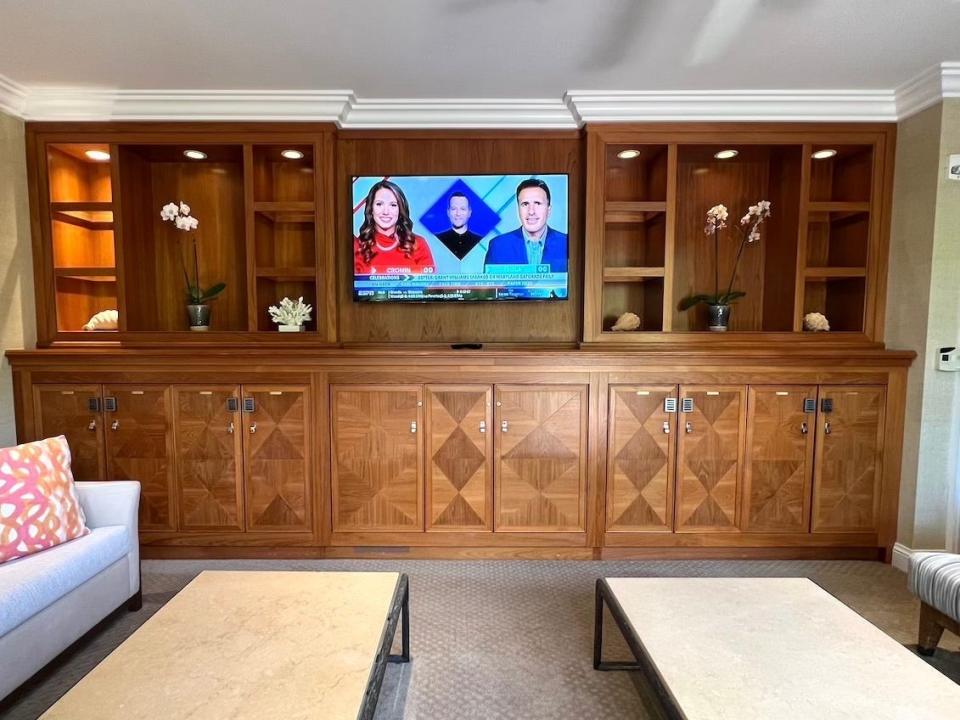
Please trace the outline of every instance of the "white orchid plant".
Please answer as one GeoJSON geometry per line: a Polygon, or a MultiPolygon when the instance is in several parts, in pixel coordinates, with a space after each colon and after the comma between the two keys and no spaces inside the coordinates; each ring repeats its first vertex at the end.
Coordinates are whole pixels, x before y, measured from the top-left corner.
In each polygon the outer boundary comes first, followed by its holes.
{"type": "MultiPolygon", "coordinates": [[[[212,299],[221,293],[226,287],[225,283],[217,283],[203,290],[200,285],[200,272],[199,257],[196,236],[193,236],[193,245],[194,275],[192,282],[188,273],[182,250],[180,254],[181,263],[186,287],[186,295],[189,303],[198,305],[212,299]]],[[[163,206],[160,214],[163,221],[173,222],[178,230],[188,233],[198,228],[198,219],[192,216],[190,206],[183,202],[172,202],[163,206]]]]}
{"type": "Polygon", "coordinates": [[[721,293],[719,278],[719,231],[727,227],[728,211],[724,205],[718,204],[707,211],[706,222],[704,231],[707,236],[712,236],[714,240],[715,290],[714,294],[697,294],[689,296],[680,301],[679,310],[686,310],[699,304],[716,305],[727,305],[747,294],[743,291],[734,290],[733,285],[738,267],[744,248],[760,240],[759,226],[770,216],[771,202],[761,199],[756,205],[751,205],[736,227],[741,233],[740,243],[727,288],[721,293]]]}
{"type": "Polygon", "coordinates": [[[295,303],[288,297],[283,298],[280,302],[279,306],[269,306],[268,311],[273,322],[279,325],[299,326],[311,319],[312,306],[304,303],[302,295],[295,303]]]}

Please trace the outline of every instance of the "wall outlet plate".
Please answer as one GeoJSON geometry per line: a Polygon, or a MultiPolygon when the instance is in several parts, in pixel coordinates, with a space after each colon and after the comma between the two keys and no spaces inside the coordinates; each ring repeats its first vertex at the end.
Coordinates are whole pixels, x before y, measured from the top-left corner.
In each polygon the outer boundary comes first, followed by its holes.
{"type": "Polygon", "coordinates": [[[960,180],[960,154],[954,154],[949,156],[947,166],[947,179],[954,180],[960,180]]]}

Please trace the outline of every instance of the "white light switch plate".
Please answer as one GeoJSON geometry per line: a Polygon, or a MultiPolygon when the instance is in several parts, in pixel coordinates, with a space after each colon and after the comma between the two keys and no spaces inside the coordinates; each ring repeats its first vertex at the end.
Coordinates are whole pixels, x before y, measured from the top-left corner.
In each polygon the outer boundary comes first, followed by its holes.
{"type": "Polygon", "coordinates": [[[948,161],[947,174],[947,179],[954,180],[960,180],[960,154],[949,155],[948,161]]]}

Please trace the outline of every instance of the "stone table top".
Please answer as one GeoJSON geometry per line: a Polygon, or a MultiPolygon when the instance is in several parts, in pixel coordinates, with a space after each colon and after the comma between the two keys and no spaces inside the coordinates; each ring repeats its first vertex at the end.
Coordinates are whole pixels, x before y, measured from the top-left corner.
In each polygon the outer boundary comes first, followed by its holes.
{"type": "Polygon", "coordinates": [[[802,578],[612,578],[606,580],[636,635],[687,720],[809,720],[813,719],[928,720],[960,717],[960,687],[810,580],[802,578]]]}
{"type": "Polygon", "coordinates": [[[172,599],[42,716],[47,719],[91,720],[164,718],[229,719],[304,718],[355,719],[360,709],[399,577],[395,572],[264,572],[204,571],[172,599]]]}

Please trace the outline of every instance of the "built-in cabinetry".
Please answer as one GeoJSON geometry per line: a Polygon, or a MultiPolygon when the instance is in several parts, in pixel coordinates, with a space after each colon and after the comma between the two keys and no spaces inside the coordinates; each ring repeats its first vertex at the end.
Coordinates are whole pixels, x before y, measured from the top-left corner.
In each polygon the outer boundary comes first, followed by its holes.
{"type": "Polygon", "coordinates": [[[616,533],[621,543],[632,533],[666,532],[701,533],[736,532],[765,533],[874,532],[878,529],[885,400],[885,388],[872,386],[751,385],[747,386],[610,386],[610,422],[608,434],[607,533],[616,533]]]}
{"type": "Polygon", "coordinates": [[[680,310],[677,303],[686,296],[734,287],[747,293],[733,307],[731,331],[800,334],[805,313],[816,312],[826,315],[834,338],[840,333],[876,340],[880,337],[886,266],[886,229],[893,146],[891,129],[880,126],[793,125],[732,126],[720,133],[710,126],[670,125],[604,125],[588,128],[587,237],[584,337],[587,342],[643,343],[677,341],[675,333],[706,329],[704,307],[680,310]],[[761,230],[761,241],[743,252],[736,275],[731,274],[739,252],[739,234],[733,227],[750,206],[761,200],[771,201],[772,214],[761,230]],[[714,242],[704,234],[706,209],[723,203],[731,214],[717,244],[719,271],[714,263],[714,242]],[[611,332],[612,324],[626,311],[638,315],[641,325],[635,332],[611,332]],[[674,332],[669,341],[656,334],[674,332]]]}
{"type": "Polygon", "coordinates": [[[393,556],[636,557],[661,554],[889,556],[895,539],[906,371],[913,354],[883,349],[883,322],[895,126],[888,124],[603,124],[576,131],[345,131],[323,123],[28,123],[27,139],[38,334],[38,349],[10,352],[19,439],[66,434],[78,479],[135,479],[141,481],[140,535],[146,555],[214,555],[393,556]],[[568,176],[569,297],[566,301],[440,304],[354,303],[351,290],[353,240],[351,179],[356,176],[510,174],[568,176]],[[719,239],[720,279],[703,218],[712,205],[727,204],[730,224],[761,198],[773,203],[760,242],[745,248],[733,285],[747,295],[734,305],[729,333],[707,333],[703,307],[679,311],[681,298],[727,284],[739,248],[732,227],[719,239]],[[205,287],[223,281],[208,332],[188,332],[184,268],[205,287]],[[315,306],[305,333],[278,333],[266,310],[287,295],[315,306]],[[183,201],[200,225],[184,233],[159,216],[162,205],[183,201]],[[117,330],[81,331],[94,312],[118,309],[117,330]],[[802,317],[812,311],[828,316],[830,333],[805,332],[802,317]],[[614,333],[612,323],[625,311],[639,316],[639,329],[614,333]],[[483,349],[451,349],[450,343],[484,343],[483,349]]]}
{"type": "Polygon", "coordinates": [[[477,385],[410,386],[336,385],[331,388],[333,531],[416,532],[435,531],[557,532],[585,530],[586,388],[582,386],[538,385],[477,385]]]}
{"type": "Polygon", "coordinates": [[[332,301],[336,283],[333,247],[328,241],[332,221],[332,133],[329,127],[312,125],[308,131],[274,126],[233,134],[197,124],[173,133],[152,127],[132,132],[116,125],[76,127],[67,132],[45,129],[31,132],[28,166],[38,207],[33,231],[42,240],[35,252],[40,341],[91,338],[91,333],[79,334],[91,316],[102,310],[118,310],[116,334],[143,338],[187,330],[185,273],[192,279],[198,271],[201,288],[224,282],[227,288],[212,302],[211,331],[236,333],[277,332],[266,310],[284,297],[302,298],[315,309],[305,329],[315,344],[334,340],[337,325],[332,301]],[[161,219],[160,208],[169,203],[187,203],[199,224],[194,232],[183,232],[161,219]]]}
{"type": "Polygon", "coordinates": [[[289,358],[275,358],[272,351],[198,351],[171,370],[171,350],[138,351],[138,369],[130,370],[124,350],[97,357],[89,368],[62,373],[61,364],[81,361],[85,350],[12,353],[18,397],[31,400],[18,417],[23,438],[65,434],[73,451],[76,477],[86,479],[138,479],[142,484],[141,535],[149,554],[167,548],[284,548],[322,555],[389,554],[391,548],[424,554],[487,553],[509,555],[614,556],[710,547],[749,554],[774,549],[874,557],[891,549],[894,538],[902,407],[908,354],[854,350],[843,360],[756,355],[745,367],[732,354],[707,360],[650,353],[551,352],[545,363],[539,350],[420,351],[414,362],[401,350],[309,352],[292,350],[289,358]]]}
{"type": "Polygon", "coordinates": [[[87,385],[39,384],[32,387],[37,436],[65,435],[71,448],[74,476],[83,480],[135,479],[141,482],[140,528],[148,537],[153,533],[284,531],[313,532],[311,450],[314,441],[310,426],[310,396],[307,387],[267,385],[135,385],[119,384],[87,385]]]}

